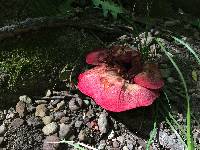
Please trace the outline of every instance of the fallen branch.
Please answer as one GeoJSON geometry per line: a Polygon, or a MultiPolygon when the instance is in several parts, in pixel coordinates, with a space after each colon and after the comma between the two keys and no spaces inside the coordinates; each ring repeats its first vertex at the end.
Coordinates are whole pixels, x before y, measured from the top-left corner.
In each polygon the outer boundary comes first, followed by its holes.
{"type": "Polygon", "coordinates": [[[70,19],[66,17],[42,17],[38,18],[27,18],[26,20],[19,22],[15,24],[5,26],[0,28],[0,41],[5,39],[33,31],[37,31],[46,28],[54,28],[67,26],[69,27],[73,27],[77,28],[82,29],[97,31],[105,33],[110,34],[117,36],[119,36],[125,33],[125,31],[118,27],[113,25],[114,26],[109,25],[111,26],[100,24],[101,25],[97,24],[91,23],[86,20],[78,20],[70,19]]]}

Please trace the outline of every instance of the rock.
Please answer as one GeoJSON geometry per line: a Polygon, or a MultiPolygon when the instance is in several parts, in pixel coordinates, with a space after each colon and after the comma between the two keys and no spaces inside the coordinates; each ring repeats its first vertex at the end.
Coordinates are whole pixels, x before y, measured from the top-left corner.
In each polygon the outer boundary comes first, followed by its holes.
{"type": "Polygon", "coordinates": [[[51,97],[53,93],[51,90],[47,90],[45,98],[46,97],[51,97]]]}
{"type": "Polygon", "coordinates": [[[90,105],[90,101],[86,99],[84,100],[83,101],[86,106],[88,106],[90,105]]]}
{"type": "Polygon", "coordinates": [[[46,104],[41,104],[37,106],[36,109],[35,116],[44,117],[46,115],[47,111],[46,104]]]}
{"type": "Polygon", "coordinates": [[[81,130],[78,135],[79,142],[80,141],[87,141],[87,136],[85,130],[81,130]]]}
{"type": "Polygon", "coordinates": [[[106,146],[106,141],[105,140],[101,140],[99,146],[98,145],[98,150],[104,150],[106,146]]]}
{"type": "MultiPolygon", "coordinates": [[[[3,142],[4,138],[4,137],[0,137],[0,147],[3,142]]],[[[3,150],[3,149],[2,148],[2,150],[3,150]]]]}
{"type": "Polygon", "coordinates": [[[44,135],[48,135],[52,134],[56,132],[58,128],[58,126],[56,122],[50,122],[52,123],[45,125],[47,126],[44,126],[42,130],[44,134],[44,135]]]}
{"type": "Polygon", "coordinates": [[[78,128],[80,128],[83,123],[83,121],[77,120],[75,123],[75,127],[78,128]]]}
{"type": "Polygon", "coordinates": [[[24,96],[20,96],[19,99],[21,101],[27,104],[31,104],[32,102],[31,98],[30,98],[26,95],[22,95],[24,96]]]}
{"type": "Polygon", "coordinates": [[[57,121],[61,119],[61,118],[65,116],[65,113],[61,111],[57,112],[55,112],[54,115],[55,120],[57,121]]]}
{"type": "Polygon", "coordinates": [[[27,123],[29,126],[38,127],[42,125],[43,124],[40,118],[32,116],[33,117],[31,117],[27,119],[27,123]]]}
{"type": "Polygon", "coordinates": [[[69,102],[69,108],[71,111],[75,111],[79,109],[81,107],[82,107],[83,102],[82,101],[79,97],[74,97],[76,98],[72,98],[69,102]]]}
{"type": "Polygon", "coordinates": [[[46,125],[52,122],[53,121],[53,117],[51,116],[44,116],[42,119],[43,123],[46,125]]]}
{"type": "Polygon", "coordinates": [[[123,143],[125,139],[124,136],[118,136],[117,139],[120,143],[123,143]]]}
{"type": "Polygon", "coordinates": [[[54,106],[58,104],[61,100],[59,99],[55,99],[57,100],[52,100],[51,103],[52,106],[54,106]]]}
{"type": "Polygon", "coordinates": [[[5,123],[4,125],[3,123],[0,127],[0,135],[3,135],[6,131],[5,123]]]}
{"type": "Polygon", "coordinates": [[[62,123],[60,125],[59,136],[61,139],[66,138],[67,138],[71,135],[72,131],[72,129],[71,125],[62,123]]]}
{"type": "Polygon", "coordinates": [[[30,104],[26,106],[27,110],[29,113],[35,111],[36,107],[30,104]]]}
{"type": "Polygon", "coordinates": [[[131,150],[126,146],[125,146],[121,149],[124,150],[131,150]]]}
{"type": "Polygon", "coordinates": [[[115,140],[113,142],[113,148],[119,148],[120,146],[120,145],[119,141],[115,140]]]}
{"type": "Polygon", "coordinates": [[[108,134],[108,139],[113,139],[115,135],[114,129],[113,131],[112,129],[109,135],[108,134]]]}
{"type": "Polygon", "coordinates": [[[60,123],[69,123],[70,119],[69,117],[63,117],[60,119],[60,123]]]}
{"type": "Polygon", "coordinates": [[[107,133],[108,129],[109,131],[109,126],[107,116],[108,115],[104,112],[102,112],[99,117],[98,120],[98,124],[99,130],[101,133],[102,134],[107,133]]]}
{"type": "Polygon", "coordinates": [[[54,150],[58,149],[58,148],[60,144],[61,143],[57,143],[59,142],[59,138],[55,135],[50,135],[52,136],[47,136],[45,140],[44,141],[43,146],[43,150],[54,150]]]}
{"type": "Polygon", "coordinates": [[[22,116],[23,118],[26,112],[27,112],[26,105],[23,101],[19,101],[16,106],[16,111],[19,115],[21,119],[22,116]]]}
{"type": "Polygon", "coordinates": [[[23,119],[17,118],[13,120],[10,125],[12,128],[19,128],[22,124],[23,126],[24,120],[23,119]]]}
{"type": "Polygon", "coordinates": [[[58,103],[56,109],[55,107],[55,111],[59,110],[63,108],[64,108],[65,104],[64,100],[62,100],[62,101],[58,103]]]}
{"type": "Polygon", "coordinates": [[[35,100],[35,103],[39,105],[42,104],[46,104],[48,102],[45,100],[35,100]]]}

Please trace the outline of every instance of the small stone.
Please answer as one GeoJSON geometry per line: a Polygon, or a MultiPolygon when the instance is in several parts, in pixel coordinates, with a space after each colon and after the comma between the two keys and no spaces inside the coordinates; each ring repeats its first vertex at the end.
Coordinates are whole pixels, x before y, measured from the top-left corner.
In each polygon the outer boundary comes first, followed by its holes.
{"type": "Polygon", "coordinates": [[[104,112],[102,112],[99,117],[98,120],[98,126],[101,133],[102,134],[107,133],[107,132],[109,128],[108,119],[107,118],[107,114],[104,112]]]}
{"type": "Polygon", "coordinates": [[[89,100],[83,100],[84,104],[88,106],[89,104],[90,106],[90,104],[89,100]]]}
{"type": "Polygon", "coordinates": [[[125,136],[121,136],[117,137],[117,140],[121,143],[123,143],[125,138],[123,137],[125,136]]]}
{"type": "Polygon", "coordinates": [[[0,135],[3,135],[5,133],[6,129],[5,125],[3,123],[0,127],[0,135]]]}
{"type": "Polygon", "coordinates": [[[32,112],[35,111],[36,107],[32,106],[34,105],[29,104],[28,106],[27,104],[27,110],[28,112],[32,112]]]}
{"type": "Polygon", "coordinates": [[[42,119],[42,120],[45,125],[49,124],[53,121],[53,117],[51,116],[44,116],[42,119]]]}
{"type": "Polygon", "coordinates": [[[48,102],[45,100],[35,100],[35,103],[39,105],[40,104],[46,104],[48,102]]]}
{"type": "Polygon", "coordinates": [[[70,118],[68,117],[63,117],[60,119],[60,123],[69,123],[70,118]]]}
{"type": "Polygon", "coordinates": [[[124,150],[131,150],[126,146],[125,146],[121,149],[124,150]]]}
{"type": "Polygon", "coordinates": [[[19,99],[21,101],[27,104],[31,104],[32,102],[31,98],[30,98],[26,95],[22,95],[24,96],[20,96],[19,99]]]}
{"type": "Polygon", "coordinates": [[[35,116],[44,117],[46,115],[47,109],[45,104],[41,104],[37,106],[36,109],[35,116]]]}
{"type": "Polygon", "coordinates": [[[24,120],[20,118],[17,118],[13,120],[10,125],[12,128],[19,128],[24,122],[24,120]]]}
{"type": "Polygon", "coordinates": [[[58,103],[56,108],[55,109],[56,112],[58,110],[64,108],[65,104],[64,100],[58,103]]]}
{"type": "Polygon", "coordinates": [[[55,120],[57,121],[61,119],[61,118],[65,116],[65,113],[61,111],[57,112],[55,112],[54,115],[55,120]]]}
{"type": "Polygon", "coordinates": [[[113,139],[115,135],[114,129],[113,131],[112,129],[109,135],[108,134],[108,139],[113,139]]]}
{"type": "Polygon", "coordinates": [[[71,134],[72,133],[72,129],[71,125],[62,123],[63,124],[60,124],[59,136],[62,140],[64,138],[68,138],[71,134]]]}
{"type": "Polygon", "coordinates": [[[81,130],[78,135],[79,142],[80,141],[86,141],[87,140],[87,136],[85,130],[81,130]]]}
{"type": "Polygon", "coordinates": [[[47,125],[43,127],[42,132],[43,130],[44,135],[48,135],[52,134],[56,132],[58,128],[58,126],[56,122],[51,122],[53,123],[47,124],[47,125]]]}
{"type": "Polygon", "coordinates": [[[82,103],[83,103],[81,99],[78,97],[74,98],[72,98],[69,102],[69,108],[71,111],[75,111],[79,109],[81,106],[82,108],[82,103]]]}
{"type": "Polygon", "coordinates": [[[46,97],[51,97],[53,93],[51,90],[47,90],[46,95],[46,97]]]}
{"type": "Polygon", "coordinates": [[[106,141],[105,140],[101,140],[99,146],[98,145],[98,150],[104,150],[106,146],[106,141]]]}
{"type": "Polygon", "coordinates": [[[47,136],[45,140],[44,141],[43,146],[43,150],[54,150],[58,149],[59,145],[60,145],[59,140],[59,138],[55,135],[50,135],[52,136],[47,136]]]}
{"type": "Polygon", "coordinates": [[[120,145],[119,141],[115,140],[113,142],[113,148],[119,148],[120,145]]]}
{"type": "Polygon", "coordinates": [[[52,100],[51,103],[52,106],[54,106],[58,104],[61,100],[59,99],[55,99],[57,100],[52,100]]]}
{"type": "Polygon", "coordinates": [[[78,128],[80,128],[83,123],[83,121],[77,120],[75,123],[75,127],[78,128]]]}
{"type": "Polygon", "coordinates": [[[26,105],[23,101],[19,101],[16,106],[16,111],[19,115],[20,117],[24,117],[25,114],[27,110],[26,109],[26,105]]]}
{"type": "Polygon", "coordinates": [[[4,137],[0,137],[0,147],[3,142],[4,138],[4,137]]]}
{"type": "Polygon", "coordinates": [[[33,117],[31,117],[27,119],[27,123],[29,126],[38,127],[42,125],[43,124],[40,118],[32,116],[33,117]]]}

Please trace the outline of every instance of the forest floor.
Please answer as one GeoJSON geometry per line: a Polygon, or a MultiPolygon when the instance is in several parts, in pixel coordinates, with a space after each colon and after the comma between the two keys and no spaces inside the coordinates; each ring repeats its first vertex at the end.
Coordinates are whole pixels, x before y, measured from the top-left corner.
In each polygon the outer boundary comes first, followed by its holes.
{"type": "MultiPolygon", "coordinates": [[[[181,82],[176,71],[167,57],[157,50],[157,46],[154,40],[157,37],[162,38],[164,44],[169,50],[182,72],[186,80],[191,98],[192,116],[192,131],[194,142],[197,148],[200,147],[200,121],[199,117],[200,113],[200,68],[191,55],[185,47],[173,41],[170,37],[172,35],[177,35],[189,43],[196,53],[200,54],[200,32],[198,28],[192,24],[193,19],[186,15],[173,19],[169,18],[161,19],[155,19],[141,17],[135,18],[135,24],[138,28],[137,32],[131,27],[122,21],[114,21],[109,19],[105,19],[99,11],[90,9],[85,12],[78,10],[66,19],[72,20],[72,24],[68,24],[52,27],[48,26],[22,33],[18,33],[11,37],[4,36],[2,31],[0,34],[0,63],[1,61],[0,75],[0,148],[18,150],[25,149],[75,149],[69,143],[57,143],[64,138],[68,141],[81,142],[97,149],[129,150],[136,149],[147,149],[148,142],[150,141],[150,149],[172,149],[181,150],[185,149],[185,137],[181,130],[177,129],[178,133],[174,132],[167,121],[168,113],[164,111],[165,107],[161,107],[169,104],[166,100],[164,91],[158,100],[151,106],[118,113],[109,112],[96,105],[94,101],[90,98],[85,96],[68,81],[63,81],[70,76],[70,80],[76,84],[78,74],[89,68],[85,63],[85,54],[93,49],[118,44],[124,44],[134,47],[150,48],[150,54],[159,65],[162,74],[165,81],[165,85],[164,89],[170,100],[170,108],[170,112],[184,130],[186,129],[186,113],[184,99],[181,82]],[[158,113],[156,120],[156,136],[149,140],[155,125],[154,113],[158,113]],[[64,66],[69,72],[62,73],[64,66]]],[[[0,28],[14,24],[18,21],[14,19],[16,13],[8,15],[14,16],[9,21],[5,14],[1,16],[0,28]]],[[[26,20],[27,16],[17,16],[21,22],[25,20],[31,27],[35,24],[26,20]]],[[[31,17],[39,17],[31,14],[27,13],[31,17]]],[[[22,10],[22,14],[26,14],[26,10],[22,10]]]]}

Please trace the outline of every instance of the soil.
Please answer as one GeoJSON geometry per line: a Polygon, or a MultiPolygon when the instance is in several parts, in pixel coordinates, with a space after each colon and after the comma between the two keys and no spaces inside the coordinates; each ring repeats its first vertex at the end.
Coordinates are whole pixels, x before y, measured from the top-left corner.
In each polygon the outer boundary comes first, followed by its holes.
{"type": "MultiPolygon", "coordinates": [[[[157,46],[154,41],[154,37],[161,37],[163,42],[170,52],[183,73],[189,88],[189,93],[191,97],[192,117],[192,131],[196,148],[199,149],[200,145],[200,127],[199,123],[200,103],[200,70],[199,66],[184,47],[174,42],[170,37],[172,35],[181,35],[195,50],[198,55],[200,54],[200,36],[199,29],[193,26],[187,16],[183,16],[185,17],[182,21],[163,19],[153,19],[152,23],[147,25],[149,29],[143,29],[146,23],[144,18],[136,19],[137,25],[143,28],[139,33],[140,40],[131,34],[122,35],[117,38],[111,35],[87,30],[68,27],[42,30],[24,34],[7,40],[1,41],[1,49],[3,61],[12,54],[17,51],[18,55],[32,60],[32,56],[36,56],[38,61],[34,59],[35,64],[28,68],[32,68],[21,73],[16,82],[13,89],[8,88],[8,83],[10,74],[4,70],[0,72],[0,105],[0,148],[17,150],[40,149],[75,149],[69,144],[58,142],[63,140],[84,143],[94,148],[99,149],[118,150],[147,149],[148,142],[150,141],[150,149],[158,150],[161,149],[184,150],[185,146],[178,136],[180,134],[185,142],[184,132],[177,130],[178,134],[172,130],[165,117],[169,118],[169,112],[171,113],[184,130],[186,127],[186,115],[184,99],[184,95],[181,82],[176,71],[166,56],[160,51],[156,50],[157,46]],[[151,61],[158,62],[165,82],[165,86],[161,95],[151,106],[127,111],[119,113],[108,112],[99,106],[90,98],[82,94],[75,86],[78,74],[89,68],[84,61],[84,56],[86,52],[98,47],[108,47],[115,44],[126,44],[132,47],[139,47],[143,40],[147,40],[151,51],[151,61]],[[77,65],[73,75],[73,83],[68,81],[61,81],[59,77],[61,71],[66,64],[77,65]],[[197,80],[192,77],[192,71],[195,71],[197,80]],[[171,107],[165,97],[166,93],[168,95],[171,107]],[[150,140],[150,135],[152,135],[154,130],[156,135],[150,140]],[[145,37],[144,31],[148,32],[147,37],[145,37]],[[77,62],[77,57],[82,58],[77,62]],[[156,122],[156,128],[153,127],[156,122]]],[[[76,19],[87,19],[92,23],[97,22],[100,24],[111,24],[112,20],[103,18],[96,10],[95,14],[78,12],[75,16],[76,19]]],[[[124,23],[116,21],[114,25],[124,26],[124,23]]],[[[26,18],[27,16],[20,15],[20,19],[26,18]]],[[[6,13],[1,17],[5,21],[6,13]]],[[[29,12],[28,15],[38,17],[29,12]]],[[[10,20],[7,22],[15,22],[15,20],[10,20]]],[[[1,27],[5,24],[1,22],[1,27]]]]}

